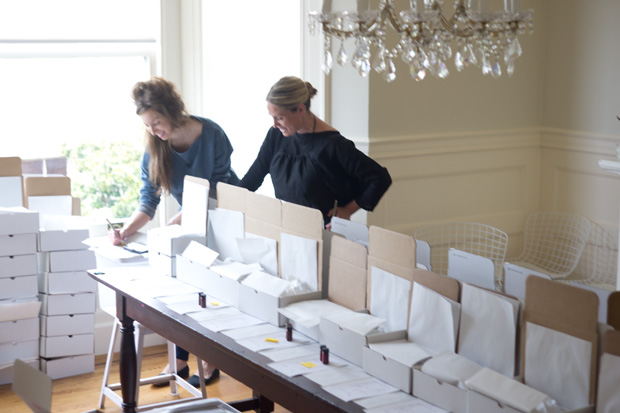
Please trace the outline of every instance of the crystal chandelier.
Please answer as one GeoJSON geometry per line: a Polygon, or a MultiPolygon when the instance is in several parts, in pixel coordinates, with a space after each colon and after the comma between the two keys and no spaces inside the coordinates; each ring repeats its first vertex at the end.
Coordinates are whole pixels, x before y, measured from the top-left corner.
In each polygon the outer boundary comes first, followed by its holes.
{"type": "MultiPolygon", "coordinates": [[[[378,72],[386,81],[391,82],[396,78],[395,58],[399,57],[408,65],[412,78],[420,82],[429,74],[442,79],[449,75],[447,63],[453,56],[452,44],[455,43],[454,64],[458,72],[471,65],[481,67],[482,73],[498,79],[502,74],[502,58],[508,75],[513,75],[515,61],[522,53],[518,37],[526,32],[533,33],[533,10],[515,11],[513,5],[514,0],[504,0],[504,11],[486,11],[472,6],[477,0],[456,0],[452,18],[446,18],[442,12],[442,0],[425,0],[421,11],[417,9],[415,0],[410,0],[410,9],[397,13],[394,7],[394,0],[380,0],[379,10],[369,10],[359,4],[364,0],[358,0],[358,11],[328,11],[324,5],[324,12],[309,12],[309,23],[310,33],[315,34],[317,25],[321,27],[325,35],[323,69],[328,75],[333,67],[332,40],[341,41],[335,60],[343,67],[349,60],[362,77],[367,77],[371,70],[378,72]],[[389,26],[401,37],[392,49],[387,44],[386,38],[389,26]],[[355,49],[351,58],[344,45],[347,39],[355,39],[355,49]],[[376,53],[371,62],[371,49],[376,53]]],[[[332,1],[323,0],[331,6],[332,1]]]]}

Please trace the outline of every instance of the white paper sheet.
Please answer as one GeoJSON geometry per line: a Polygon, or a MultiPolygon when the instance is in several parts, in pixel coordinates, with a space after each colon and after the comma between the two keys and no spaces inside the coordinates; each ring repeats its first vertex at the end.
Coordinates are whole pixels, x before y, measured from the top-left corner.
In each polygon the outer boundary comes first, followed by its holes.
{"type": "Polygon", "coordinates": [[[239,251],[237,242],[237,238],[244,238],[244,216],[242,212],[216,208],[215,210],[210,210],[208,217],[209,227],[207,241],[207,246],[220,254],[220,259],[223,260],[229,258],[240,263],[243,259],[239,251]]]}
{"type": "Polygon", "coordinates": [[[355,400],[355,404],[359,405],[366,410],[371,409],[379,408],[383,406],[399,403],[405,402],[415,398],[407,393],[401,392],[392,393],[371,397],[355,400]]]}
{"type": "Polygon", "coordinates": [[[177,302],[169,303],[168,308],[180,314],[188,314],[192,313],[201,312],[207,309],[213,309],[222,308],[228,306],[228,304],[220,302],[212,297],[206,296],[206,307],[204,308],[201,307],[198,302],[198,294],[194,293],[190,301],[177,302]]]}
{"type": "Polygon", "coordinates": [[[445,351],[427,360],[421,367],[421,371],[429,375],[447,383],[465,390],[465,381],[470,378],[479,371],[483,367],[460,355],[450,351],[445,351]]]}
{"type": "Polygon", "coordinates": [[[283,329],[277,326],[267,323],[257,325],[238,329],[234,329],[223,332],[223,334],[228,336],[237,341],[254,337],[264,336],[268,336],[277,333],[283,329]]]}
{"type": "Polygon", "coordinates": [[[265,322],[242,312],[241,314],[225,317],[212,318],[207,320],[200,321],[200,324],[205,327],[212,331],[217,332],[232,329],[246,327],[264,323],[265,322]]]}
{"type": "Polygon", "coordinates": [[[448,411],[440,408],[420,399],[410,396],[412,398],[407,401],[384,406],[372,409],[365,410],[366,413],[448,413],[448,411]]]}
{"type": "Polygon", "coordinates": [[[371,376],[358,366],[352,365],[348,365],[335,369],[330,369],[311,373],[306,375],[307,378],[323,387],[347,382],[355,380],[371,378],[371,376]]]}
{"type": "Polygon", "coordinates": [[[187,245],[187,246],[181,255],[186,258],[193,262],[195,262],[205,266],[206,267],[210,267],[219,255],[217,252],[193,240],[187,245]]]}
{"type": "Polygon", "coordinates": [[[530,386],[545,393],[558,402],[561,407],[572,409],[586,407],[589,403],[591,352],[596,350],[592,348],[592,343],[569,335],[528,322],[526,326],[525,370],[524,382],[530,386]]]}
{"type": "Polygon", "coordinates": [[[55,196],[28,196],[28,210],[36,211],[42,214],[59,215],[72,215],[72,197],[69,195],[59,195],[55,196]]]}
{"type": "Polygon", "coordinates": [[[456,279],[464,283],[475,285],[495,291],[495,266],[491,259],[467,252],[451,248],[449,251],[449,257],[448,276],[456,279]]]}
{"type": "Polygon", "coordinates": [[[340,311],[335,313],[328,313],[323,316],[324,319],[331,321],[341,327],[345,327],[350,330],[359,334],[365,336],[379,327],[387,321],[369,314],[352,311],[340,311]]]}
{"type": "Polygon", "coordinates": [[[277,242],[276,240],[269,238],[246,232],[245,235],[245,239],[236,239],[242,256],[245,263],[259,263],[264,271],[272,275],[278,275],[277,242]]]}
{"type": "Polygon", "coordinates": [[[399,391],[398,389],[378,379],[371,377],[372,378],[353,381],[324,387],[324,390],[332,394],[336,397],[346,402],[367,397],[390,393],[399,391]]]}
{"type": "Polygon", "coordinates": [[[240,283],[261,292],[277,297],[283,296],[290,287],[290,283],[287,281],[275,276],[260,271],[256,271],[249,275],[240,283]]]}
{"type": "Polygon", "coordinates": [[[238,281],[242,280],[245,277],[253,272],[257,271],[261,271],[260,265],[256,264],[246,264],[238,262],[231,262],[218,265],[213,265],[209,268],[213,271],[225,277],[238,281]]]}
{"type": "Polygon", "coordinates": [[[302,345],[283,349],[272,349],[263,351],[260,353],[275,362],[276,362],[301,358],[305,358],[320,354],[320,347],[318,343],[311,343],[302,345]]]}
{"type": "Polygon", "coordinates": [[[353,221],[335,217],[331,217],[331,231],[343,235],[347,239],[357,242],[368,247],[369,239],[369,230],[367,226],[353,221]]]}
{"type": "Polygon", "coordinates": [[[328,370],[337,369],[349,364],[342,360],[330,354],[330,362],[326,365],[321,362],[319,356],[318,352],[313,355],[308,355],[304,357],[269,363],[268,365],[275,370],[289,377],[293,377],[328,370]]]}
{"type": "Polygon", "coordinates": [[[352,312],[352,310],[327,300],[307,300],[293,303],[283,308],[278,309],[278,312],[284,316],[300,324],[309,329],[313,328],[319,325],[321,317],[329,315],[334,315],[341,312],[352,312]]]}
{"type": "Polygon", "coordinates": [[[271,349],[291,347],[297,346],[308,343],[313,342],[310,338],[298,332],[294,332],[292,341],[286,341],[286,330],[281,328],[279,332],[243,339],[237,341],[237,343],[255,352],[271,349]],[[270,341],[272,340],[278,340],[276,341],[270,341]]]}
{"type": "Polygon", "coordinates": [[[305,238],[282,232],[280,241],[281,243],[281,269],[282,277],[289,280],[294,278],[307,285],[311,291],[318,291],[318,268],[317,251],[318,245],[316,240],[305,238]]]}
{"type": "Polygon", "coordinates": [[[464,283],[462,288],[461,303],[461,318],[458,350],[460,354],[483,366],[487,367],[507,376],[514,376],[515,370],[516,335],[516,316],[513,304],[498,295],[471,285],[464,283]]]}
{"type": "Polygon", "coordinates": [[[608,353],[604,353],[601,358],[598,384],[597,413],[611,413],[620,411],[620,357],[608,353]]]}
{"type": "Polygon", "coordinates": [[[411,282],[379,268],[373,266],[371,270],[371,289],[370,314],[388,321],[383,326],[388,331],[405,330],[407,327],[407,317],[409,306],[409,294],[411,286],[411,282]]]}
{"type": "Polygon", "coordinates": [[[181,224],[186,231],[206,236],[207,234],[207,222],[208,200],[210,185],[208,181],[203,184],[184,179],[184,184],[182,196],[182,201],[183,207],[181,224]]]}
{"type": "Polygon", "coordinates": [[[21,176],[10,176],[6,177],[0,177],[0,194],[2,194],[0,197],[0,207],[19,207],[23,206],[22,180],[21,176]]]}
{"type": "Polygon", "coordinates": [[[411,367],[423,359],[430,357],[435,353],[414,343],[402,339],[393,341],[374,343],[369,344],[369,348],[403,365],[411,367]]]}
{"type": "Polygon", "coordinates": [[[194,319],[199,322],[210,320],[218,318],[223,318],[241,315],[243,313],[237,308],[230,306],[219,309],[204,309],[198,312],[189,313],[188,316],[194,319]]]}
{"type": "Polygon", "coordinates": [[[408,339],[411,341],[438,352],[446,350],[456,351],[456,341],[460,308],[459,304],[452,301],[432,290],[420,284],[414,282],[409,320],[408,333],[408,339]]]}

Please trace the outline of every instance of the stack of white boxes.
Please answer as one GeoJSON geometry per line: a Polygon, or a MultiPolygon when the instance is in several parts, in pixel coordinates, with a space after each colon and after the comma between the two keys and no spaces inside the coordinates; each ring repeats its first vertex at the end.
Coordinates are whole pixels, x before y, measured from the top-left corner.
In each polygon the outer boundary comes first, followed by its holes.
{"type": "Polygon", "coordinates": [[[80,217],[56,216],[44,216],[39,235],[39,243],[38,262],[40,299],[42,303],[40,319],[41,323],[40,355],[41,359],[41,370],[54,379],[92,372],[94,371],[94,315],[96,308],[96,282],[89,277],[86,270],[96,268],[95,254],[83,241],[89,237],[89,231],[87,227],[80,228],[70,223],[80,217]]]}
{"type": "Polygon", "coordinates": [[[12,383],[13,374],[13,364],[15,359],[19,359],[37,368],[39,363],[39,324],[38,315],[40,304],[38,297],[37,280],[37,235],[39,228],[39,214],[21,207],[13,208],[0,208],[0,384],[12,383]]]}

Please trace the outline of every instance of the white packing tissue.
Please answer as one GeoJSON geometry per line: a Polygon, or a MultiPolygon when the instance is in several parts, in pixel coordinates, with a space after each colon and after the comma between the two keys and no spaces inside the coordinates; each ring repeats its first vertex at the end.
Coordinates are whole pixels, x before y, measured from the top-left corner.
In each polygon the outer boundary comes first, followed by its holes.
{"type": "Polygon", "coordinates": [[[291,286],[289,282],[278,277],[259,271],[255,271],[250,274],[241,281],[242,284],[261,292],[277,297],[285,296],[291,286]]]}
{"type": "Polygon", "coordinates": [[[215,251],[193,240],[187,245],[187,246],[181,255],[186,258],[193,262],[201,264],[207,267],[211,266],[218,256],[219,254],[215,251]]]}
{"type": "Polygon", "coordinates": [[[309,329],[319,325],[321,317],[328,315],[333,315],[340,312],[351,312],[353,311],[345,307],[326,300],[306,300],[289,304],[288,306],[278,309],[279,313],[293,321],[300,324],[309,329]]]}
{"type": "Polygon", "coordinates": [[[277,241],[273,239],[246,232],[244,239],[237,239],[239,250],[244,262],[248,264],[255,263],[259,263],[263,270],[264,271],[272,275],[278,275],[277,245],[277,241]]]}
{"type": "Polygon", "coordinates": [[[601,358],[598,385],[597,412],[606,413],[620,412],[620,391],[618,391],[620,380],[620,357],[608,353],[604,353],[601,358]]]}
{"type": "Polygon", "coordinates": [[[475,374],[483,367],[465,357],[450,351],[445,351],[425,361],[421,368],[422,372],[459,388],[466,390],[465,382],[475,374]]]}
{"type": "Polygon", "coordinates": [[[302,285],[306,285],[310,291],[318,291],[318,244],[316,240],[302,237],[282,232],[280,236],[281,250],[281,273],[283,278],[288,280],[297,279],[302,285]]]}
{"type": "Polygon", "coordinates": [[[408,340],[439,352],[446,350],[456,351],[456,341],[460,308],[459,304],[424,286],[418,283],[414,282],[409,320],[408,333],[408,340]]]}
{"type": "Polygon", "coordinates": [[[415,343],[410,342],[404,339],[392,341],[375,343],[369,344],[369,348],[381,354],[386,357],[396,361],[401,364],[410,367],[412,367],[422,360],[432,356],[433,352],[415,343]]]}
{"type": "Polygon", "coordinates": [[[324,314],[322,318],[330,321],[342,328],[347,328],[347,329],[364,336],[375,330],[386,322],[385,320],[366,313],[353,311],[340,311],[336,312],[324,314]]]}
{"type": "Polygon", "coordinates": [[[229,258],[235,261],[244,261],[239,251],[237,242],[237,238],[244,238],[245,233],[244,228],[244,216],[242,212],[217,208],[215,210],[211,210],[208,215],[208,227],[207,246],[220,254],[220,259],[225,260],[229,258]]]}
{"type": "Polygon", "coordinates": [[[513,379],[496,372],[488,368],[483,368],[465,382],[467,387],[493,400],[523,412],[532,413],[541,413],[562,412],[557,405],[548,395],[513,379]]]}
{"type": "Polygon", "coordinates": [[[252,264],[247,264],[236,262],[230,262],[211,266],[210,269],[220,275],[237,281],[241,281],[245,277],[250,274],[256,271],[261,271],[261,267],[258,263],[252,264]]]}

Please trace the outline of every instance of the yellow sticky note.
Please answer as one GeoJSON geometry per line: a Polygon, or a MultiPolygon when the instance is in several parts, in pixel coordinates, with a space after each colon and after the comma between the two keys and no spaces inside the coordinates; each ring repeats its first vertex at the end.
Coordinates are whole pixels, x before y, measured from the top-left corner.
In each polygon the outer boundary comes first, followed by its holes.
{"type": "Polygon", "coordinates": [[[279,342],[279,339],[268,337],[264,339],[266,340],[264,341],[273,342],[275,343],[279,342]]]}
{"type": "Polygon", "coordinates": [[[315,364],[311,362],[302,362],[301,365],[305,366],[303,367],[311,368],[316,367],[316,364],[315,364]]]}
{"type": "Polygon", "coordinates": [[[218,302],[210,302],[211,305],[215,306],[219,306],[221,304],[218,302]]]}

